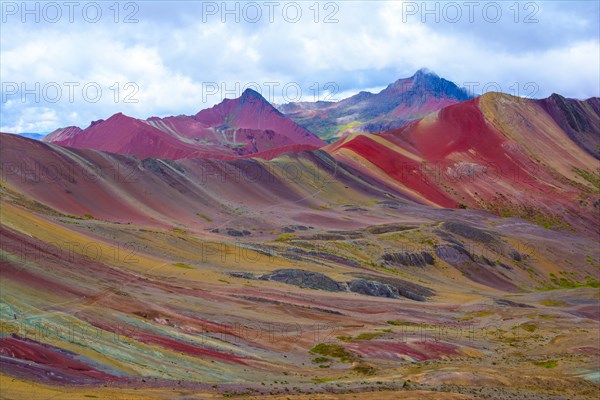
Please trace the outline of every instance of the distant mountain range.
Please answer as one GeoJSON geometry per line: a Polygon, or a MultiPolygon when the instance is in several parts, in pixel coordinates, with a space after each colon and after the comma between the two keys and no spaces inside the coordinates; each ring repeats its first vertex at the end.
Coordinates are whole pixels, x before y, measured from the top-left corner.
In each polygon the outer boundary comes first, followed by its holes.
{"type": "Polygon", "coordinates": [[[44,133],[30,133],[22,132],[24,133],[20,133],[17,135],[21,136],[37,140],[41,140],[48,134],[44,133]]]}
{"type": "Polygon", "coordinates": [[[336,103],[297,103],[275,108],[254,90],[246,90],[238,99],[229,99],[194,115],[140,120],[120,114],[93,123],[86,129],[71,127],[57,130],[42,140],[63,146],[101,150],[119,154],[170,159],[195,158],[227,159],[257,157],[269,160],[287,152],[322,149],[344,165],[380,181],[392,182],[398,192],[416,202],[439,207],[464,207],[484,209],[500,214],[549,220],[549,216],[560,215],[566,226],[581,225],[581,220],[590,218],[600,205],[589,199],[597,182],[593,165],[600,157],[600,99],[594,98],[583,101],[568,99],[556,94],[541,100],[531,100],[498,93],[489,93],[473,99],[462,89],[430,72],[421,70],[410,78],[398,80],[377,94],[363,92],[336,103]],[[344,137],[329,145],[308,130],[327,131],[344,137]],[[302,127],[280,112],[285,112],[310,129],[302,127]]]}
{"type": "Polygon", "coordinates": [[[331,141],[353,132],[377,132],[400,127],[431,112],[470,98],[465,90],[429,71],[419,70],[412,77],[398,80],[377,94],[363,92],[338,102],[292,103],[275,108],[258,93],[248,88],[238,99],[225,99],[219,104],[190,116],[181,115],[163,118],[153,117],[143,120],[116,114],[106,120],[95,121],[85,130],[72,126],[56,130],[46,137],[45,141],[65,146],[80,148],[91,148],[141,157],[161,157],[174,159],[199,157],[230,158],[260,154],[266,157],[271,157],[289,149],[309,149],[319,147],[325,144],[323,140],[331,141]]]}
{"type": "Polygon", "coordinates": [[[398,81],[377,95],[360,94],[338,104],[339,109],[355,104],[362,115],[370,115],[384,126],[393,126],[391,114],[418,116],[416,110],[435,109],[424,117],[413,121],[399,119],[401,127],[373,134],[365,132],[348,133],[343,138],[329,145],[285,116],[254,91],[247,89],[240,98],[225,100],[216,106],[193,115],[141,120],[117,114],[106,120],[96,121],[83,130],[74,126],[58,130],[45,137],[44,141],[68,147],[93,149],[146,158],[180,159],[184,158],[227,159],[254,157],[269,160],[289,152],[313,151],[320,148],[343,166],[379,182],[383,182],[414,202],[436,207],[484,209],[502,215],[536,219],[548,225],[585,226],[596,218],[600,204],[594,194],[598,189],[598,171],[594,167],[600,157],[600,99],[594,98],[583,101],[568,99],[556,94],[541,100],[531,100],[493,92],[435,110],[446,102],[451,103],[465,94],[454,85],[430,73],[419,72],[411,78],[398,81]],[[368,101],[359,98],[377,98],[385,100],[376,112],[365,105],[368,101]],[[398,99],[391,94],[406,84],[413,89],[401,92],[398,99]],[[440,88],[441,94],[436,97],[434,87],[440,88]],[[417,93],[421,93],[423,101],[417,101],[417,93]],[[411,114],[403,114],[399,110],[411,110],[411,114]]]}
{"type": "Polygon", "coordinates": [[[471,98],[466,90],[428,70],[422,69],[409,78],[400,79],[389,85],[382,91],[375,94],[364,91],[338,102],[304,102],[290,103],[279,106],[279,110],[296,122],[325,140],[332,141],[347,134],[357,132],[378,132],[398,128],[413,120],[420,118],[433,111],[438,110],[446,106],[467,100],[471,98]]]}

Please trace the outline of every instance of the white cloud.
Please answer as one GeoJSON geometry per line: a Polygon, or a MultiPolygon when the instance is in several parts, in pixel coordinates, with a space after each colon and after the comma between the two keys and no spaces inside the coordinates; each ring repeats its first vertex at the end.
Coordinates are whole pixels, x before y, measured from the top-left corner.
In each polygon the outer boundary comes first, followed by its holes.
{"type": "Polygon", "coordinates": [[[55,111],[55,110],[44,107],[25,107],[20,110],[15,121],[11,125],[5,126],[0,126],[0,132],[17,133],[34,133],[49,132],[55,129],[60,121],[55,111]]]}

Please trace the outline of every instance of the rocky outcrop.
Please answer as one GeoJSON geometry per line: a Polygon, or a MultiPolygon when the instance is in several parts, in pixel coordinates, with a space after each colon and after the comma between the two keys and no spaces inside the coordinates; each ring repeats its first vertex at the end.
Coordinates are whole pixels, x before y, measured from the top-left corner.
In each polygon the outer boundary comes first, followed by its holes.
{"type": "Polygon", "coordinates": [[[312,251],[305,250],[298,248],[288,248],[285,254],[286,257],[290,259],[295,259],[299,260],[303,258],[309,259],[314,261],[316,259],[357,267],[359,264],[358,262],[339,256],[330,253],[318,251],[312,251]]]}
{"type": "Polygon", "coordinates": [[[513,249],[508,254],[511,259],[518,262],[522,261],[528,256],[523,254],[522,254],[519,252],[513,249]]]}
{"type": "Polygon", "coordinates": [[[311,226],[297,225],[291,225],[289,226],[284,227],[281,229],[281,233],[293,233],[297,231],[306,231],[310,229],[315,229],[311,226]]]}
{"type": "Polygon", "coordinates": [[[510,300],[504,299],[495,299],[494,301],[497,305],[505,307],[526,308],[536,308],[532,306],[527,304],[515,302],[510,300]]]}
{"type": "Polygon", "coordinates": [[[437,256],[444,261],[454,266],[463,266],[473,264],[474,260],[467,250],[463,247],[459,245],[451,244],[446,244],[444,245],[435,245],[435,251],[437,256]]]}
{"type": "MultiPolygon", "coordinates": [[[[389,298],[406,298],[417,301],[424,301],[435,293],[432,290],[423,286],[397,278],[393,278],[369,274],[352,274],[357,278],[346,283],[337,282],[326,275],[316,272],[298,269],[280,269],[261,276],[259,279],[279,282],[302,287],[333,292],[348,291],[369,296],[389,298]]],[[[229,275],[248,279],[252,279],[253,275],[245,273],[233,273],[229,275]]]]}
{"type": "Polygon", "coordinates": [[[386,233],[403,231],[417,228],[419,226],[415,226],[402,224],[392,223],[394,224],[387,224],[370,226],[365,229],[369,233],[378,235],[386,233]]]}
{"type": "Polygon", "coordinates": [[[388,277],[363,273],[354,274],[355,277],[367,280],[380,282],[395,288],[399,295],[406,298],[417,301],[424,301],[435,294],[434,291],[424,286],[398,278],[388,277]]]}
{"type": "Polygon", "coordinates": [[[448,231],[456,234],[468,239],[486,244],[492,244],[496,242],[497,238],[493,235],[485,231],[478,228],[473,227],[467,224],[456,222],[446,222],[442,224],[442,228],[448,231]]]}
{"type": "Polygon", "coordinates": [[[405,252],[389,253],[384,254],[382,257],[384,264],[389,265],[396,266],[400,265],[407,266],[424,267],[429,264],[430,265],[434,265],[434,260],[433,256],[429,253],[424,251],[420,253],[405,252]]]}
{"type": "Polygon", "coordinates": [[[274,281],[307,288],[330,291],[333,292],[342,290],[342,287],[336,281],[321,273],[298,269],[280,269],[260,277],[261,280],[267,280],[274,281]]]}
{"type": "Polygon", "coordinates": [[[389,285],[376,281],[371,281],[362,279],[359,279],[348,282],[348,287],[351,292],[353,292],[365,295],[377,297],[398,298],[399,294],[397,290],[393,287],[389,285]]]}
{"type": "Polygon", "coordinates": [[[247,279],[256,279],[256,276],[251,273],[243,272],[231,272],[227,274],[232,277],[247,279]]]}
{"type": "MultiPolygon", "coordinates": [[[[251,232],[247,230],[241,230],[243,231],[238,230],[228,227],[225,228],[225,233],[230,236],[237,237],[247,236],[251,235],[251,232]]],[[[216,228],[215,229],[211,229],[210,232],[215,233],[222,233],[221,229],[216,228]]]]}

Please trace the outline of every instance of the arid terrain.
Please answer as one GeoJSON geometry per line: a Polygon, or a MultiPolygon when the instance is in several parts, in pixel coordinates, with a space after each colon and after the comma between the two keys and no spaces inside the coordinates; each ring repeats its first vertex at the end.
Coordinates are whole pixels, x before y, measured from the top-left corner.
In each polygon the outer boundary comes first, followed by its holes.
{"type": "MultiPolygon", "coordinates": [[[[595,399],[600,393],[600,314],[599,181],[600,109],[598,97],[579,102],[556,95],[544,100],[529,100],[493,93],[442,108],[397,129],[380,133],[352,133],[317,150],[312,147],[318,139],[272,133],[272,137],[294,137],[260,156],[260,149],[232,158],[229,144],[214,153],[216,157],[196,157],[202,146],[194,143],[191,153],[170,153],[181,148],[181,134],[168,136],[174,147],[154,146],[149,159],[143,136],[150,123],[119,116],[125,122],[83,130],[59,131],[44,142],[2,133],[1,230],[2,255],[1,308],[2,398],[250,399],[595,399]],[[119,133],[120,145],[109,152],[94,146],[99,137],[119,133]]],[[[271,107],[255,105],[265,99],[253,97],[251,112],[267,112],[298,135],[305,131],[271,107]]],[[[218,116],[228,121],[247,112],[241,100],[218,116]]]]}

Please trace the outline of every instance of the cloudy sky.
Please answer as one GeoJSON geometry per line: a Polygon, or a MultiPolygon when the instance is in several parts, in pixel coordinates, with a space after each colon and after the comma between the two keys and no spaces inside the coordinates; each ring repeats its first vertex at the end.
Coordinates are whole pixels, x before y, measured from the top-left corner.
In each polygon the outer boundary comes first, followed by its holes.
{"type": "Polygon", "coordinates": [[[476,93],[494,90],[531,97],[545,97],[554,92],[577,99],[600,95],[600,15],[598,2],[549,1],[471,2],[350,1],[164,2],[158,1],[118,2],[28,3],[3,1],[0,30],[0,68],[2,104],[0,128],[3,132],[47,132],[66,125],[88,126],[90,122],[120,112],[140,118],[194,113],[229,97],[236,97],[247,86],[259,91],[269,100],[278,103],[290,101],[338,100],[363,90],[378,91],[397,79],[413,75],[416,70],[425,67],[462,86],[470,87],[476,93]]]}

